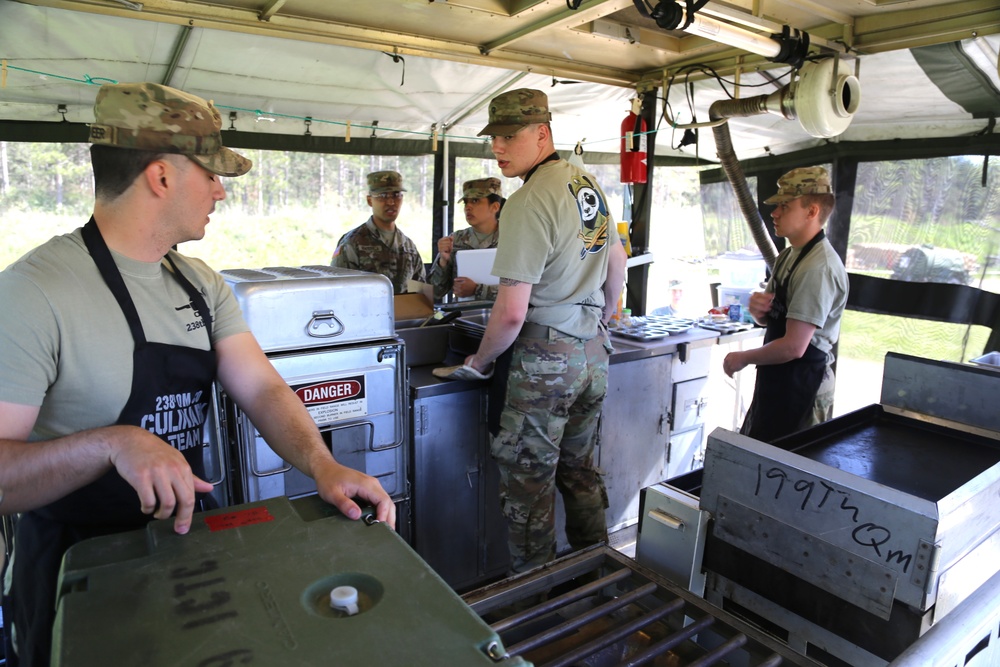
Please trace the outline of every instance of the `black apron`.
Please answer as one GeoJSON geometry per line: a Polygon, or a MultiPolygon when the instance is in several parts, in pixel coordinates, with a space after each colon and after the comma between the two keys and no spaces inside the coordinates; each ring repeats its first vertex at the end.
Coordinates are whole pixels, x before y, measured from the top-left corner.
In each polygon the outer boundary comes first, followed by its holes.
{"type": "MultiPolygon", "coordinates": [[[[50,663],[52,627],[55,618],[56,586],[62,557],[69,547],[87,538],[140,528],[153,519],[142,512],[136,492],[113,468],[99,479],[46,506],[24,514],[18,519],[14,541],[13,580],[9,597],[4,600],[5,626],[16,626],[18,655],[10,655],[10,633],[7,627],[8,666],[39,667],[50,663]]],[[[215,351],[146,341],[135,305],[93,218],[83,228],[83,238],[102,276],[121,307],[134,339],[133,372],[130,395],[115,424],[140,426],[152,432],[181,450],[196,475],[205,478],[202,431],[210,404],[211,387],[216,375],[215,351]]],[[[174,277],[190,296],[191,306],[211,339],[211,318],[205,299],[168,258],[174,277]]]]}
{"type": "MultiPolygon", "coordinates": [[[[753,398],[739,433],[769,443],[776,439],[799,430],[810,414],[827,365],[827,354],[810,343],[802,357],[782,364],[758,366],[753,398]]],[[[764,340],[765,344],[785,336],[788,292],[788,283],[797,266],[813,247],[826,237],[822,230],[805,245],[784,280],[776,280],[774,297],[768,319],[764,340]]]]}

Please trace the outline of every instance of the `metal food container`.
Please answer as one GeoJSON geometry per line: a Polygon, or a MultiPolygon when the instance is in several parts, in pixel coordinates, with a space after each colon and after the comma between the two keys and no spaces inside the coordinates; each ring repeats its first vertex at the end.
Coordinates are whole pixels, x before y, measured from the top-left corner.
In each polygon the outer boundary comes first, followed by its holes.
{"type": "Polygon", "coordinates": [[[344,344],[393,336],[394,329],[392,284],[384,275],[324,266],[299,267],[269,267],[257,269],[228,269],[220,272],[233,290],[246,321],[265,352],[344,344]]]}
{"type": "MultiPolygon", "coordinates": [[[[323,266],[230,269],[221,273],[233,290],[249,326],[277,372],[302,401],[335,458],[344,465],[376,477],[401,510],[409,494],[407,479],[407,427],[406,372],[404,342],[394,335],[392,283],[382,275],[323,266]]],[[[249,417],[217,384],[216,408],[208,432],[227,444],[231,472],[227,485],[232,503],[253,502],[280,496],[295,497],[316,492],[315,481],[291,466],[269,447],[249,417]]]]}
{"type": "MultiPolygon", "coordinates": [[[[53,667],[81,667],[114,665],[171,666],[275,665],[284,667],[326,665],[487,666],[496,664],[507,653],[498,635],[467,606],[388,526],[372,520],[370,509],[361,520],[350,521],[315,495],[293,501],[282,498],[197,514],[188,535],[175,535],[172,520],[154,521],[143,530],[87,540],[69,549],[62,564],[53,645],[53,667]],[[357,601],[339,608],[331,607],[331,592],[342,587],[352,588],[357,601]]],[[[531,667],[521,658],[511,658],[503,663],[512,667],[531,667]]]]}

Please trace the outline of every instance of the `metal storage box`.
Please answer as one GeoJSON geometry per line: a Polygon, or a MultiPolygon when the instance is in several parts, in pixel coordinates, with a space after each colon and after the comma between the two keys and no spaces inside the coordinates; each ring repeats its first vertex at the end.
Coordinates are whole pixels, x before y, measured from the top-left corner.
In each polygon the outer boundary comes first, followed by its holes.
{"type": "Polygon", "coordinates": [[[1000,352],[994,351],[969,360],[970,362],[986,368],[991,368],[995,370],[1000,370],[1000,352]]]}
{"type": "MultiPolygon", "coordinates": [[[[506,653],[498,637],[387,525],[365,520],[351,521],[315,496],[292,501],[282,498],[197,515],[188,536],[175,535],[172,520],[152,522],[147,529],[85,541],[69,549],[63,562],[53,647],[54,667],[200,665],[206,667],[249,664],[288,667],[326,665],[418,666],[427,665],[493,665],[506,653]],[[330,590],[347,585],[358,590],[358,614],[350,615],[330,607],[330,590]]],[[[518,657],[503,664],[531,667],[518,657]]]]}
{"type": "MultiPolygon", "coordinates": [[[[402,341],[386,341],[269,355],[272,364],[303,402],[338,462],[378,478],[386,492],[396,500],[407,496],[406,469],[407,403],[402,341]]],[[[238,466],[234,472],[233,491],[236,502],[248,502],[279,496],[294,496],[315,492],[315,482],[279,457],[267,444],[251,421],[228,396],[222,394],[222,421],[227,422],[233,457],[238,466]]]]}
{"type": "Polygon", "coordinates": [[[269,352],[348,343],[393,336],[394,328],[392,283],[383,275],[323,266],[300,267],[270,267],[259,269],[229,269],[221,272],[235,294],[247,322],[264,351],[269,352]]]}
{"type": "MultiPolygon", "coordinates": [[[[302,400],[338,462],[378,478],[384,489],[398,504],[408,498],[407,471],[407,421],[406,369],[403,341],[395,337],[391,282],[381,275],[323,266],[230,269],[222,272],[238,300],[248,325],[277,371],[302,400]]],[[[294,497],[315,492],[315,482],[284,461],[269,447],[249,418],[217,384],[217,409],[211,419],[210,432],[227,445],[231,471],[228,487],[233,503],[247,503],[279,496],[294,497]]]]}
{"type": "Polygon", "coordinates": [[[709,437],[700,507],[715,517],[714,535],[884,619],[889,619],[894,599],[924,612],[935,605],[938,619],[987,580],[998,569],[1000,506],[994,501],[1000,490],[1000,443],[970,433],[957,434],[925,422],[885,412],[881,406],[873,406],[839,419],[837,431],[812,432],[809,441],[788,451],[719,429],[709,437]]]}
{"type": "MultiPolygon", "coordinates": [[[[717,428],[709,438],[699,505],[713,517],[704,552],[707,598],[716,605],[742,609],[741,613],[782,630],[793,645],[835,656],[849,665],[885,665],[935,628],[948,621],[1000,572],[1000,413],[995,407],[1000,378],[995,372],[969,365],[928,360],[891,353],[885,358],[881,402],[768,444],[717,428]]],[[[979,637],[965,637],[974,646],[979,637]]]]}

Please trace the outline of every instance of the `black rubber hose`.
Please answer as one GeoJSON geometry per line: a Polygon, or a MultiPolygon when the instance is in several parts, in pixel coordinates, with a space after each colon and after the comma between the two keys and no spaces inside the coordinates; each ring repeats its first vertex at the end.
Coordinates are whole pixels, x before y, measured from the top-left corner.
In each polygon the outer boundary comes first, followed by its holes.
{"type": "MultiPolygon", "coordinates": [[[[777,250],[767,230],[756,204],[755,198],[750,192],[743,172],[732,145],[728,123],[723,123],[712,128],[721,165],[731,184],[739,205],[753,237],[769,269],[773,270],[777,255],[777,250]]],[[[708,112],[712,121],[736,117],[746,117],[766,113],[765,104],[769,96],[759,96],[745,99],[715,101],[708,112]]]]}

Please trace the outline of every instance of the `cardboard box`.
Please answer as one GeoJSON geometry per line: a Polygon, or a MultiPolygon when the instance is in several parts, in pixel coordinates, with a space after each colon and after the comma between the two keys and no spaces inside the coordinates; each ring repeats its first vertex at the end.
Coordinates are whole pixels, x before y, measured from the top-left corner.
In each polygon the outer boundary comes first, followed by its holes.
{"type": "Polygon", "coordinates": [[[412,320],[425,319],[433,314],[434,310],[433,304],[424,294],[416,293],[408,293],[393,296],[394,316],[397,327],[400,323],[412,320]]]}

